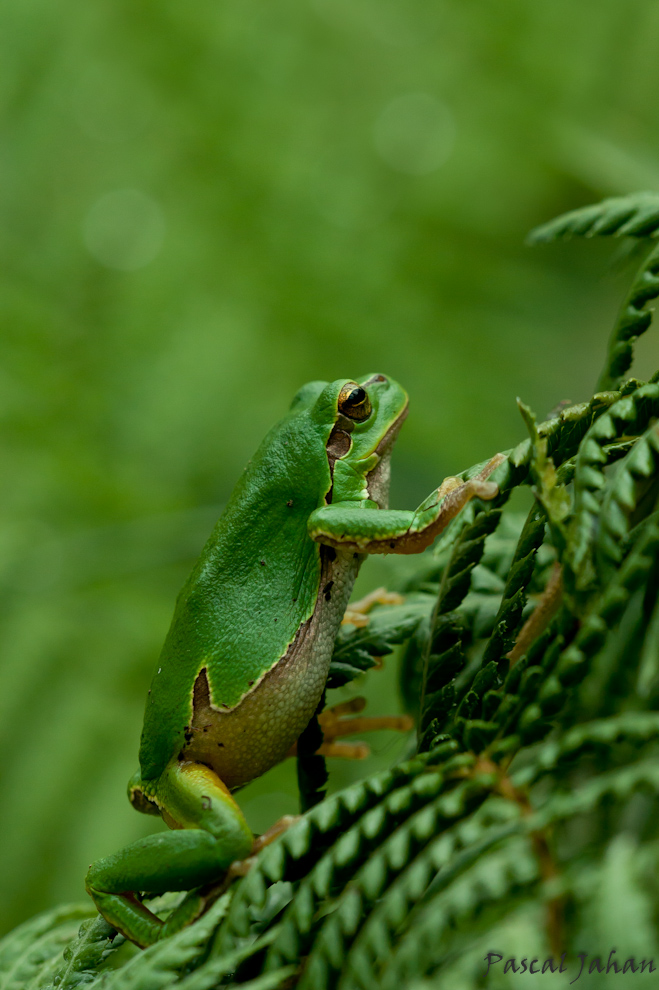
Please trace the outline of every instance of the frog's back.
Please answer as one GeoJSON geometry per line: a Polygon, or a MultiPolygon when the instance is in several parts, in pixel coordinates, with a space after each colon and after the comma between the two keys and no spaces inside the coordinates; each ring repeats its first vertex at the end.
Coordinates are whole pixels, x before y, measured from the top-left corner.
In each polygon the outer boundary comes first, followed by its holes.
{"type": "Polygon", "coordinates": [[[332,483],[325,448],[332,423],[323,426],[311,421],[305,403],[273,428],[245,470],[189,578],[181,592],[147,700],[140,756],[142,781],[156,781],[169,761],[190,745],[194,732],[204,730],[194,725],[193,703],[203,708],[205,690],[209,711],[228,726],[235,711],[245,709],[244,702],[295,642],[311,624],[323,567],[321,547],[307,536],[307,521],[310,513],[322,503],[332,483]]]}

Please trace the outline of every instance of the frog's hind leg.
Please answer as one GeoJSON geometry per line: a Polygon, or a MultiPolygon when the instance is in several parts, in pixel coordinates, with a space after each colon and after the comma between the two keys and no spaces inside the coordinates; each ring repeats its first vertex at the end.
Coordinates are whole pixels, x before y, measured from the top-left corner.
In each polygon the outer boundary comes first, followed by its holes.
{"type": "Polygon", "coordinates": [[[190,895],[165,923],[160,920],[141,903],[140,896],[145,893],[154,895],[170,891],[190,891],[219,879],[235,860],[245,859],[252,852],[253,836],[238,806],[218,776],[206,766],[189,762],[174,762],[163,774],[153,795],[164,819],[174,831],[155,834],[138,840],[116,853],[92,864],[86,878],[87,889],[105,919],[128,938],[144,948],[189,922],[203,907],[203,896],[190,895]]]}

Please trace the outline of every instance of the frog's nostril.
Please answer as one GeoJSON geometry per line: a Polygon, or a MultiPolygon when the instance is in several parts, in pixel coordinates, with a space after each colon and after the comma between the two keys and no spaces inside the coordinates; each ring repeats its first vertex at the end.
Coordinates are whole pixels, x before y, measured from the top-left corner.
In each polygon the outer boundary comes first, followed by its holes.
{"type": "Polygon", "coordinates": [[[387,383],[388,379],[384,375],[378,374],[374,375],[365,382],[364,381],[364,386],[366,386],[377,383],[387,383]]]}

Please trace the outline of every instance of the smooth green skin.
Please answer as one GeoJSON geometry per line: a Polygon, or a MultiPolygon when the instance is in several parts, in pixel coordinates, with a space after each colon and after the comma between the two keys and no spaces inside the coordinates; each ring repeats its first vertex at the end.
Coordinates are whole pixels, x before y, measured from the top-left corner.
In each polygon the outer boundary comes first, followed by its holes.
{"type": "MultiPolygon", "coordinates": [[[[213,718],[219,723],[245,699],[256,703],[302,628],[310,621],[322,593],[323,545],[337,549],[340,564],[351,571],[331,621],[332,641],[364,552],[418,552],[430,543],[440,526],[447,499],[435,492],[414,512],[388,511],[369,498],[367,479],[380,460],[376,448],[395,434],[407,411],[407,394],[397,383],[383,376],[370,376],[364,382],[373,410],[363,422],[350,422],[338,412],[339,394],[351,380],[309,383],[298,392],[286,417],[270,431],[245,470],[179,597],[147,701],[140,753],[140,771],[129,784],[129,795],[137,810],[161,815],[174,831],[147,837],[90,866],[86,887],[107,920],[138,945],[147,946],[192,920],[204,906],[202,886],[218,879],[233,862],[250,856],[254,838],[227,787],[207,762],[191,759],[184,749],[190,743],[195,683],[205,669],[213,718]],[[142,905],[139,896],[171,890],[192,891],[164,924],[142,905]],[[350,433],[351,448],[330,466],[327,448],[334,425],[350,433]]],[[[268,746],[291,745],[282,734],[291,730],[260,709],[243,731],[266,734],[268,746]]],[[[322,690],[307,671],[295,675],[310,682],[292,685],[313,708],[322,690]]],[[[496,493],[467,483],[460,505],[474,494],[490,497],[496,493]]],[[[264,769],[241,768],[240,786],[264,769]]],[[[327,633],[320,651],[329,663],[327,633]]]]}

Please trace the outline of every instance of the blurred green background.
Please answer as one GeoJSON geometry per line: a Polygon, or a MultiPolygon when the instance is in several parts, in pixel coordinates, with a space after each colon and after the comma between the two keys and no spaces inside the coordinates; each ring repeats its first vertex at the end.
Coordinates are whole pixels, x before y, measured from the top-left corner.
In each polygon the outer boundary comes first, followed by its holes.
{"type": "MultiPolygon", "coordinates": [[[[5,0],[0,11],[2,136],[1,176],[0,385],[2,483],[0,531],[0,931],[58,900],[82,898],[86,864],[158,825],[130,808],[123,792],[136,760],[144,697],[177,591],[246,459],[304,381],[385,371],[400,380],[411,394],[411,411],[394,459],[393,505],[412,508],[444,477],[515,443],[525,434],[513,400],[519,394],[543,415],[559,401],[589,396],[628,276],[608,269],[609,248],[600,244],[527,249],[526,230],[560,212],[606,195],[659,186],[659,5],[648,0],[319,0],[181,2],[5,0]]],[[[291,761],[244,790],[241,801],[256,830],[296,805],[291,761]]],[[[331,764],[333,788],[396,758],[402,741],[380,735],[368,766],[331,764]]],[[[371,712],[397,711],[392,664],[366,679],[371,712]]],[[[659,366],[659,351],[651,339],[642,343],[638,375],[659,366]]],[[[377,582],[387,565],[365,566],[360,591],[377,582]]]]}

